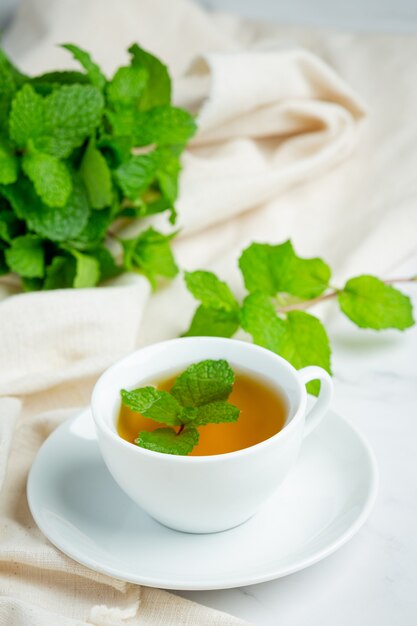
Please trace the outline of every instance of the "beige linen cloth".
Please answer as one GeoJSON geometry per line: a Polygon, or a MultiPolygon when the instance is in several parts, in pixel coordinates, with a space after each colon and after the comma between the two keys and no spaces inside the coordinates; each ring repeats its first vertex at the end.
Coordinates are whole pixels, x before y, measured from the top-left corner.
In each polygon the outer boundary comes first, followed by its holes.
{"type": "MultiPolygon", "coordinates": [[[[16,62],[25,70],[33,73],[73,64],[55,43],[72,41],[89,49],[108,73],[126,59],[125,48],[135,40],[167,60],[175,79],[175,100],[198,113],[199,132],[185,156],[179,208],[182,232],[175,245],[178,261],[186,270],[201,267],[214,270],[242,291],[235,258],[251,240],[280,242],[291,235],[301,255],[322,255],[336,268],[336,281],[349,273],[387,271],[416,251],[417,146],[417,39],[324,33],[252,24],[230,16],[209,15],[185,0],[26,0],[3,42],[16,62]],[[360,93],[372,113],[366,119],[360,93]]],[[[0,624],[10,626],[158,625],[239,624],[243,621],[155,589],[140,588],[93,572],[65,557],[44,538],[29,515],[25,493],[27,473],[38,448],[51,431],[77,407],[87,404],[95,378],[108,364],[138,346],[177,335],[187,327],[195,305],[179,278],[150,297],[148,282],[138,276],[125,276],[118,284],[99,289],[20,294],[8,282],[1,283],[0,334],[0,624]]]]}

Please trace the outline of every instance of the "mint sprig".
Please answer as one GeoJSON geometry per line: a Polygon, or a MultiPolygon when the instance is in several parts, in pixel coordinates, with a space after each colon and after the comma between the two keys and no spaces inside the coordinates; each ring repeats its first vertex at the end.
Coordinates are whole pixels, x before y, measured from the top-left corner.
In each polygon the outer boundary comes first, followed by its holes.
{"type": "Polygon", "coordinates": [[[159,390],[151,386],[147,386],[129,391],[121,390],[122,403],[133,411],[169,426],[151,431],[141,431],[135,441],[137,445],[153,451],[171,454],[185,455],[190,453],[199,440],[198,427],[211,423],[236,422],[241,411],[227,400],[232,390],[235,378],[233,370],[225,360],[206,360],[191,365],[177,377],[170,391],[159,390]],[[179,427],[178,432],[173,426],[179,427]]]}
{"type": "MultiPolygon", "coordinates": [[[[184,277],[187,288],[200,303],[184,336],[216,336],[231,337],[241,328],[252,336],[254,342],[284,357],[298,369],[310,365],[319,365],[331,374],[331,346],[325,327],[318,318],[305,310],[325,300],[332,299],[337,301],[342,312],[359,327],[378,330],[390,328],[404,330],[414,325],[411,301],[408,297],[390,285],[373,276],[364,275],[350,279],[343,288],[331,287],[329,283],[331,274],[329,266],[320,258],[304,259],[295,254],[291,241],[278,245],[253,243],[243,251],[239,260],[239,266],[248,293],[240,305],[228,285],[211,273],[205,271],[185,272],[184,277]]],[[[316,380],[306,386],[310,393],[317,395],[320,387],[316,380]]]]}
{"type": "Polygon", "coordinates": [[[166,212],[172,224],[176,220],[175,203],[181,166],[180,157],[186,143],[197,129],[194,119],[187,111],[171,105],[171,80],[166,66],[158,59],[135,44],[130,49],[130,63],[117,69],[113,77],[107,78],[87,52],[72,44],[63,44],[80,64],[81,71],[57,71],[34,77],[22,75],[0,50],[0,272],[19,274],[24,290],[93,286],[123,271],[143,272],[155,286],[160,277],[171,279],[178,271],[169,245],[174,234],[163,235],[152,229],[143,231],[133,240],[122,242],[123,259],[114,259],[106,248],[107,236],[114,236],[111,226],[117,220],[137,220],[149,215],[166,212]],[[37,265],[36,276],[27,276],[29,247],[12,241],[19,237],[36,238],[43,266],[37,265]],[[16,224],[10,229],[10,214],[16,224]]]}

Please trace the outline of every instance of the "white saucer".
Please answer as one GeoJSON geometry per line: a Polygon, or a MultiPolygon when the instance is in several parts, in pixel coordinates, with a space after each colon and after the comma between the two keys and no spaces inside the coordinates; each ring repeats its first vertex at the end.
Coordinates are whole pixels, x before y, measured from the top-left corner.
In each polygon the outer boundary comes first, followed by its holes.
{"type": "Polygon", "coordinates": [[[150,518],[121,491],[108,472],[99,452],[93,423],[88,410],[58,427],[42,446],[31,469],[28,484],[29,506],[36,523],[52,543],[69,556],[90,568],[126,581],[156,587],[181,590],[206,590],[245,586],[281,577],[311,565],[332,553],[352,537],[366,520],[374,501],[377,487],[377,472],[373,455],[366,442],[344,419],[330,412],[315,432],[304,441],[298,462],[279,491],[255,517],[235,529],[211,535],[193,535],[170,530],[150,518]]]}

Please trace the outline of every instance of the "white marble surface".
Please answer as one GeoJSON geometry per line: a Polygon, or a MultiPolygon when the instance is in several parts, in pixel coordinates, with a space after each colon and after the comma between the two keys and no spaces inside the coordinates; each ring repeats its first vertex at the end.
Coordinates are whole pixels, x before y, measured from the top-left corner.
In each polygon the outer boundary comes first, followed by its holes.
{"type": "MultiPolygon", "coordinates": [[[[338,313],[328,326],[334,351],[333,362],[335,389],[334,408],[361,430],[372,446],[377,458],[380,474],[380,490],[375,507],[367,523],[351,541],[327,559],[303,571],[275,581],[238,589],[208,592],[180,592],[184,597],[238,616],[258,626],[350,626],[413,626],[417,621],[417,326],[404,333],[392,331],[377,332],[359,330],[338,313]]],[[[417,275],[417,257],[401,268],[401,276],[417,275]]],[[[417,284],[402,286],[412,297],[417,312],[417,284]]]]}

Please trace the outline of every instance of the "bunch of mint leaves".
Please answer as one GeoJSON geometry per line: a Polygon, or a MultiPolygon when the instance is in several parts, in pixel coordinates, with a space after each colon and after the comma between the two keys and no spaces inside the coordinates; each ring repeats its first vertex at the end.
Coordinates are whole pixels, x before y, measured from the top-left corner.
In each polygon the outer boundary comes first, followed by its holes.
{"type": "Polygon", "coordinates": [[[169,392],[157,389],[151,385],[129,391],[121,390],[122,403],[133,411],[168,426],[151,431],[141,431],[135,442],[138,446],[157,452],[180,455],[188,455],[198,443],[199,439],[198,427],[211,423],[236,422],[241,411],[227,400],[232,390],[235,378],[233,370],[225,360],[205,360],[189,366],[183,373],[178,376],[169,392]]]}
{"type": "MultiPolygon", "coordinates": [[[[359,327],[378,330],[391,328],[405,330],[414,324],[412,306],[408,297],[387,283],[371,275],[363,275],[352,278],[340,289],[330,286],[331,269],[321,258],[301,258],[296,254],[290,240],[278,245],[253,243],[242,252],[238,264],[248,293],[241,304],[237,299],[228,285],[211,272],[205,271],[185,272],[186,287],[200,303],[184,336],[212,336],[231,337],[241,328],[252,336],[254,343],[269,349],[286,359],[297,369],[311,365],[321,366],[331,374],[331,347],[325,327],[318,318],[305,310],[327,299],[336,299],[342,312],[359,327]]],[[[306,388],[313,396],[318,394],[321,384],[317,381],[311,381],[306,388]]]]}
{"type": "Polygon", "coordinates": [[[171,105],[171,81],[167,68],[161,61],[135,44],[129,48],[130,64],[119,68],[111,79],[107,79],[88,53],[74,45],[66,43],[65,47],[80,64],[83,71],[57,71],[34,77],[23,75],[0,49],[0,274],[15,273],[20,277],[24,290],[91,287],[124,271],[141,271],[155,284],[159,276],[173,278],[178,271],[169,243],[173,235],[164,235],[149,227],[131,240],[122,241],[123,259],[119,264],[104,243],[114,221],[134,219],[168,211],[171,223],[175,222],[175,200],[177,196],[181,152],[197,128],[193,117],[186,111],[171,105]]]}

